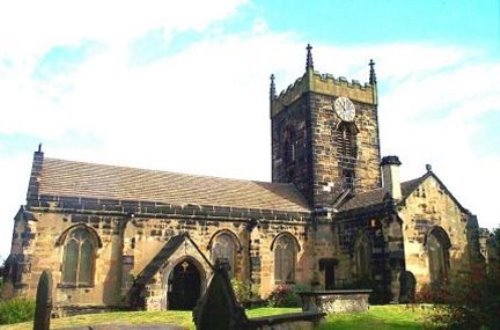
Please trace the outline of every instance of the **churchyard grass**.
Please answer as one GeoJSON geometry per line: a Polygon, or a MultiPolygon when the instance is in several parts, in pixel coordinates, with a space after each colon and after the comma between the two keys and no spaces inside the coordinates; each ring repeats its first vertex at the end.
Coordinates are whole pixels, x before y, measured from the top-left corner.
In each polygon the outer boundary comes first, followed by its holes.
{"type": "MultiPolygon", "coordinates": [[[[369,312],[332,315],[328,316],[320,329],[408,329],[423,329],[426,318],[431,312],[430,306],[418,305],[408,307],[404,305],[386,305],[384,306],[371,306],[369,312]]],[[[75,326],[82,326],[96,324],[176,324],[184,327],[187,329],[194,329],[191,311],[147,312],[141,311],[139,312],[118,312],[84,315],[55,319],[51,320],[51,329],[59,329],[75,326]]],[[[247,315],[251,318],[281,314],[299,312],[301,308],[257,308],[255,309],[247,310],[247,315]]],[[[0,329],[20,330],[29,329],[31,330],[33,326],[31,322],[0,326],[0,329]]],[[[432,328],[429,324],[425,324],[426,328],[432,328]]]]}
{"type": "Polygon", "coordinates": [[[332,314],[327,316],[324,324],[318,328],[322,330],[329,329],[347,329],[363,330],[386,329],[403,329],[407,330],[416,329],[432,329],[438,327],[429,323],[428,318],[433,311],[432,305],[377,305],[372,307],[366,312],[360,313],[332,314]]]}

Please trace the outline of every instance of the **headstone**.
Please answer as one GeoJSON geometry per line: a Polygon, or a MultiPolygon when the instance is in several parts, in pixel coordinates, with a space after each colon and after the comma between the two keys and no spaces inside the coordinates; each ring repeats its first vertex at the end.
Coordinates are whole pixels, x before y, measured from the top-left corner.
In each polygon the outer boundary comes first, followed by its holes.
{"type": "Polygon", "coordinates": [[[52,307],[52,276],[50,271],[45,270],[40,277],[37,288],[36,301],[35,313],[34,320],[34,330],[50,330],[50,322],[52,307]]]}
{"type": "Polygon", "coordinates": [[[237,303],[237,300],[228,275],[229,264],[221,260],[217,260],[214,269],[214,274],[211,279],[207,289],[202,297],[193,311],[193,319],[198,330],[209,330],[216,329],[220,330],[231,329],[246,329],[248,324],[248,319],[245,314],[244,308],[237,303]]]}
{"type": "Polygon", "coordinates": [[[401,303],[411,303],[415,302],[415,298],[416,280],[413,274],[409,271],[403,271],[400,275],[400,285],[401,289],[400,300],[401,303]]]}

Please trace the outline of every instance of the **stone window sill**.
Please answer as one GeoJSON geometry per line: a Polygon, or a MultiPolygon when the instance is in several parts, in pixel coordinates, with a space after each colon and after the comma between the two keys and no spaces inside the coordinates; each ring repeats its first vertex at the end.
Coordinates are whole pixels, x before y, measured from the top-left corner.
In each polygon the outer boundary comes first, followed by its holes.
{"type": "Polygon", "coordinates": [[[57,285],[57,288],[64,289],[68,289],[85,288],[93,288],[94,286],[95,285],[79,284],[61,284],[61,283],[57,285]]]}
{"type": "Polygon", "coordinates": [[[286,281],[276,280],[275,283],[275,285],[294,285],[295,283],[295,281],[286,281]]]}

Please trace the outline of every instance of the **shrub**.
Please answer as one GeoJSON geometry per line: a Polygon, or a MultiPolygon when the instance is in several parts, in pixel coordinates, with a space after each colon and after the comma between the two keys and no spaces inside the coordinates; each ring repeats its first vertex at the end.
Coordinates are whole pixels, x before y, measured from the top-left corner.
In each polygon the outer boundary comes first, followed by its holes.
{"type": "Polygon", "coordinates": [[[415,300],[419,303],[430,304],[438,303],[439,304],[447,303],[450,298],[450,284],[434,285],[425,284],[416,294],[415,300]]]}
{"type": "Polygon", "coordinates": [[[35,303],[33,300],[23,299],[19,299],[15,298],[17,299],[13,299],[0,302],[0,324],[9,324],[23,322],[33,320],[35,308],[35,303]]]}
{"type": "Polygon", "coordinates": [[[279,285],[273,290],[268,298],[268,305],[271,307],[299,307],[301,304],[300,298],[297,294],[293,287],[289,285],[283,284],[284,285],[279,285]]]}
{"type": "Polygon", "coordinates": [[[298,284],[293,285],[293,290],[295,293],[306,292],[304,291],[309,291],[311,290],[311,286],[307,284],[300,283],[296,283],[298,284]]]}
{"type": "Polygon", "coordinates": [[[474,265],[471,270],[458,272],[450,278],[450,282],[441,288],[433,295],[435,300],[443,303],[436,305],[435,312],[431,319],[435,322],[442,324],[449,328],[456,329],[479,329],[483,327],[491,329],[497,328],[500,323],[500,273],[498,268],[486,273],[483,265],[474,265]]]}
{"type": "Polygon", "coordinates": [[[231,281],[232,286],[235,293],[236,298],[240,304],[243,304],[251,300],[252,297],[251,286],[249,281],[241,281],[235,278],[234,277],[231,281]]]}

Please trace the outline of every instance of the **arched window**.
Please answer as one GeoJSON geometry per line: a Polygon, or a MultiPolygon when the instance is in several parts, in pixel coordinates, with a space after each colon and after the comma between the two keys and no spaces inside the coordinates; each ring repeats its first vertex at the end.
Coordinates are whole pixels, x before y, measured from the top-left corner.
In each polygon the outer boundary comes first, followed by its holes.
{"type": "Polygon", "coordinates": [[[356,158],[357,154],[357,145],[356,138],[357,130],[354,124],[342,122],[337,128],[334,132],[334,143],[337,147],[337,154],[345,157],[352,158],[356,158]]]}
{"type": "Polygon", "coordinates": [[[76,228],[70,232],[66,239],[63,250],[62,285],[86,286],[93,285],[94,280],[95,258],[96,243],[94,238],[88,230],[84,228],[76,228]]]}
{"type": "Polygon", "coordinates": [[[229,276],[233,278],[235,271],[236,249],[236,243],[231,235],[227,233],[221,233],[215,237],[212,247],[211,253],[212,259],[212,263],[213,261],[214,265],[217,259],[222,259],[228,262],[230,266],[229,276]]]}
{"type": "Polygon", "coordinates": [[[294,162],[295,162],[296,156],[296,137],[293,128],[289,127],[285,130],[283,146],[283,162],[286,167],[294,162]]]}
{"type": "Polygon", "coordinates": [[[449,249],[451,245],[447,234],[442,228],[438,227],[429,232],[426,243],[427,247],[429,266],[430,280],[432,285],[441,285],[447,280],[449,269],[449,249]]]}
{"type": "Polygon", "coordinates": [[[372,251],[370,241],[366,235],[362,235],[358,240],[355,245],[355,257],[356,269],[358,277],[358,280],[367,280],[371,279],[371,259],[372,251]]]}
{"type": "Polygon", "coordinates": [[[278,237],[274,243],[274,277],[276,283],[289,283],[294,281],[295,271],[296,248],[296,244],[293,238],[289,235],[282,235],[278,237]]]}

